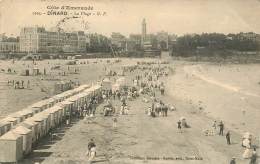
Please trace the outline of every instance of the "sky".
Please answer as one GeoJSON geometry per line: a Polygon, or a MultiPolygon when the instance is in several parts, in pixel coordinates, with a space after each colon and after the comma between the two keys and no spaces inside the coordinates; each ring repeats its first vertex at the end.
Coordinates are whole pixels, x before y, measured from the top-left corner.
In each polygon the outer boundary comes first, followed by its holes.
{"type": "MultiPolygon", "coordinates": [[[[65,10],[70,14],[69,16],[39,15],[33,15],[33,12],[39,12],[46,13],[52,10],[46,8],[52,6],[60,7],[63,6],[82,7],[93,6],[93,10],[84,12],[97,13],[98,10],[105,16],[90,15],[92,16],[80,15],[75,19],[67,19],[60,25],[65,31],[82,30],[88,33],[100,33],[108,36],[113,32],[119,32],[127,36],[132,33],[141,33],[141,22],[144,17],[147,23],[147,33],[156,33],[162,31],[179,35],[190,33],[216,32],[221,33],[226,33],[253,32],[260,33],[260,0],[131,0],[75,0],[71,1],[67,0],[0,0],[0,34],[5,33],[8,35],[18,36],[22,27],[31,26],[43,26],[48,29],[52,29],[57,26],[58,22],[66,17],[76,16],[74,12],[80,12],[83,10],[65,10]]],[[[55,11],[61,11],[61,9],[52,9],[55,11]]]]}

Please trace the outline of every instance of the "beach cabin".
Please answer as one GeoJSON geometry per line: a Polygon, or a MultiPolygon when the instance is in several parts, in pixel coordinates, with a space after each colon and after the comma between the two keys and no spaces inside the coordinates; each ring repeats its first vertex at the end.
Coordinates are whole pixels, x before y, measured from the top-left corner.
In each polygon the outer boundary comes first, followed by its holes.
{"type": "Polygon", "coordinates": [[[57,106],[61,107],[62,109],[61,108],[62,114],[62,121],[64,121],[66,117],[66,115],[68,115],[69,114],[70,116],[73,102],[68,101],[64,101],[62,102],[57,104],[57,106]]]}
{"type": "MultiPolygon", "coordinates": [[[[94,92],[94,96],[101,96],[102,90],[102,86],[100,85],[94,85],[93,88],[94,92]]],[[[111,84],[111,88],[112,90],[112,86],[111,84]]]]}
{"type": "Polygon", "coordinates": [[[112,92],[120,91],[121,89],[121,85],[117,83],[116,83],[112,85],[112,92]]]}
{"type": "Polygon", "coordinates": [[[106,79],[103,79],[102,84],[102,90],[111,90],[112,88],[112,83],[108,78],[104,78],[106,79]]]}
{"type": "Polygon", "coordinates": [[[0,123],[0,136],[1,136],[6,133],[11,129],[11,122],[6,122],[8,121],[1,120],[0,123]]]}
{"type": "Polygon", "coordinates": [[[77,96],[76,94],[77,98],[77,107],[82,107],[84,105],[85,101],[84,102],[85,98],[85,94],[83,91],[81,94],[80,92],[77,96]]]}
{"type": "Polygon", "coordinates": [[[56,103],[58,103],[64,101],[66,98],[67,92],[63,92],[63,93],[58,94],[52,97],[54,100],[55,98],[56,103]]]}
{"type": "Polygon", "coordinates": [[[50,129],[54,129],[59,123],[59,109],[61,109],[59,106],[59,108],[55,106],[50,108],[49,108],[43,112],[43,114],[47,114],[50,115],[50,129]]]}
{"type": "Polygon", "coordinates": [[[33,76],[35,76],[40,75],[40,71],[39,68],[35,67],[34,67],[32,71],[33,76]]]}
{"type": "Polygon", "coordinates": [[[66,87],[66,82],[64,81],[60,81],[56,83],[55,82],[54,89],[54,93],[57,93],[55,94],[60,93],[65,91],[69,88],[66,87]]]}
{"type": "Polygon", "coordinates": [[[23,116],[24,118],[25,119],[26,119],[33,116],[33,112],[30,108],[26,108],[22,110],[16,113],[18,113],[18,114],[23,116]]]}
{"type": "Polygon", "coordinates": [[[37,140],[41,138],[44,134],[45,128],[46,126],[44,122],[45,122],[45,119],[40,117],[37,117],[35,114],[34,116],[27,119],[26,121],[32,122],[36,122],[38,124],[37,128],[38,126],[37,130],[36,137],[37,140]]]}
{"type": "Polygon", "coordinates": [[[73,92],[72,93],[72,96],[77,94],[81,92],[90,87],[89,85],[85,84],[83,85],[81,85],[76,88],[75,88],[69,91],[73,92]]]}
{"type": "Polygon", "coordinates": [[[48,104],[48,108],[53,107],[57,102],[58,104],[58,100],[57,100],[53,98],[48,98],[50,99],[46,99],[46,101],[48,104]]]}
{"type": "Polygon", "coordinates": [[[12,128],[19,123],[19,118],[15,118],[7,116],[7,117],[4,118],[3,121],[10,122],[11,124],[11,128],[12,128]]]}
{"type": "Polygon", "coordinates": [[[33,121],[25,120],[25,121],[19,124],[19,125],[31,130],[32,132],[32,146],[35,142],[36,144],[37,138],[37,133],[38,127],[38,123],[33,121]]]}
{"type": "Polygon", "coordinates": [[[58,124],[61,124],[63,120],[63,108],[60,106],[56,104],[54,107],[58,110],[58,124]]]}
{"type": "Polygon", "coordinates": [[[19,160],[23,158],[23,137],[20,135],[16,134],[12,131],[10,131],[0,137],[0,163],[14,163],[19,161],[19,160]]]}
{"type": "Polygon", "coordinates": [[[35,103],[30,106],[32,109],[34,113],[35,114],[36,114],[48,108],[48,104],[49,105],[47,101],[46,100],[42,100],[40,101],[35,103]]]}
{"type": "Polygon", "coordinates": [[[32,130],[29,129],[23,126],[18,126],[12,130],[15,134],[21,135],[23,138],[23,153],[24,155],[28,155],[31,152],[32,148],[32,130]]]}
{"type": "Polygon", "coordinates": [[[82,107],[87,101],[88,103],[88,101],[90,97],[90,93],[89,92],[85,92],[85,90],[82,94],[81,92],[79,96],[80,98],[80,103],[82,107]]]}
{"type": "Polygon", "coordinates": [[[39,120],[43,120],[43,135],[46,135],[49,131],[51,128],[51,115],[49,113],[41,112],[42,113],[37,113],[39,114],[35,115],[36,119],[35,117],[36,121],[37,119],[39,120]]]}
{"type": "Polygon", "coordinates": [[[72,105],[72,106],[71,110],[72,114],[76,114],[75,113],[78,108],[79,104],[79,99],[78,95],[75,95],[67,99],[67,101],[73,102],[72,105]]]}
{"type": "Polygon", "coordinates": [[[14,112],[16,113],[13,113],[7,116],[10,117],[17,119],[17,124],[24,121],[25,120],[25,116],[18,112],[14,112]]]}

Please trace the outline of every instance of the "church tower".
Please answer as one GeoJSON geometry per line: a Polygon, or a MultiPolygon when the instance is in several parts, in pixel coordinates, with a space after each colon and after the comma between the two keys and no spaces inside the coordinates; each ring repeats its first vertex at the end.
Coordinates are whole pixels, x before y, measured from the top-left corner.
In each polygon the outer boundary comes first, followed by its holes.
{"type": "Polygon", "coordinates": [[[146,21],[147,20],[143,19],[142,24],[142,30],[141,43],[143,47],[145,40],[146,42],[146,21]]]}

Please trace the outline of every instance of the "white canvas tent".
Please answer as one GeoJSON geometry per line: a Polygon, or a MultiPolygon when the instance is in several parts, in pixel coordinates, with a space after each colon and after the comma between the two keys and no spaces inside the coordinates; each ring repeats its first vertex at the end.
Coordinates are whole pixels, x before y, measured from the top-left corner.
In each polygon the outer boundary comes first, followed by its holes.
{"type": "Polygon", "coordinates": [[[11,128],[11,122],[6,122],[8,121],[1,120],[0,123],[0,136],[4,134],[10,130],[11,128]]]}
{"type": "Polygon", "coordinates": [[[17,119],[17,124],[24,121],[25,120],[25,116],[19,113],[20,112],[17,112],[13,113],[7,116],[10,117],[17,119]]]}
{"type": "Polygon", "coordinates": [[[9,163],[7,162],[12,163],[12,162],[14,163],[18,161],[23,158],[23,137],[20,135],[13,133],[15,132],[10,131],[0,137],[0,163],[5,163],[3,162],[9,163]]]}
{"type": "Polygon", "coordinates": [[[22,136],[23,138],[23,151],[24,155],[26,155],[30,153],[32,149],[32,130],[29,129],[23,126],[18,126],[12,130],[13,132],[22,136]]]}
{"type": "Polygon", "coordinates": [[[111,81],[107,78],[105,78],[104,80],[103,78],[102,85],[102,89],[105,90],[111,90],[112,89],[112,85],[111,81]]]}
{"type": "Polygon", "coordinates": [[[19,119],[17,118],[10,117],[6,117],[2,120],[4,121],[12,123],[11,124],[11,128],[12,128],[19,123],[19,119]]]}
{"type": "Polygon", "coordinates": [[[26,120],[20,124],[19,125],[31,130],[32,132],[32,144],[34,144],[37,140],[37,135],[38,123],[33,121],[26,120]]]}

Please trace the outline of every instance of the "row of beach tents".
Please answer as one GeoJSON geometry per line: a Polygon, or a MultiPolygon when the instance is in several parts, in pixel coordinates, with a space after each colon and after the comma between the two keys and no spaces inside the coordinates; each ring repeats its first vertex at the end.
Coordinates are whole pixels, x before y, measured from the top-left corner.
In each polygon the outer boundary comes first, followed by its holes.
{"type": "Polygon", "coordinates": [[[87,85],[82,85],[74,89],[63,92],[48,99],[43,100],[36,103],[22,110],[9,115],[0,121],[0,163],[15,162],[21,160],[24,156],[29,154],[32,150],[32,148],[40,139],[48,134],[50,130],[54,129],[61,124],[64,123],[67,117],[72,117],[72,113],[80,106],[82,106],[87,102],[89,102],[92,97],[101,95],[102,88],[99,84],[91,86],[87,85]]]}

